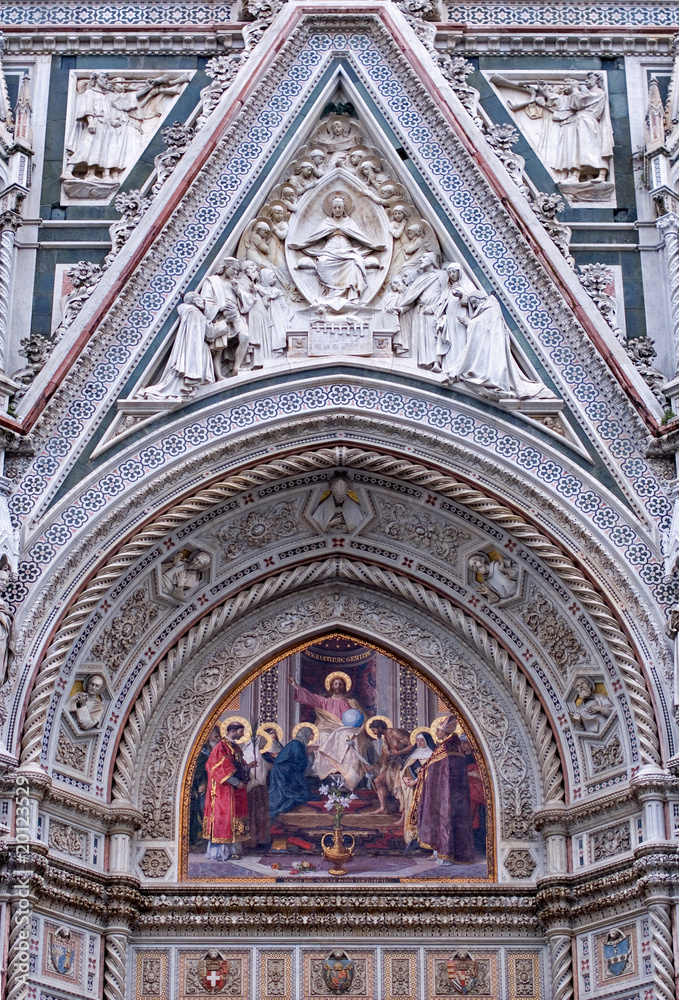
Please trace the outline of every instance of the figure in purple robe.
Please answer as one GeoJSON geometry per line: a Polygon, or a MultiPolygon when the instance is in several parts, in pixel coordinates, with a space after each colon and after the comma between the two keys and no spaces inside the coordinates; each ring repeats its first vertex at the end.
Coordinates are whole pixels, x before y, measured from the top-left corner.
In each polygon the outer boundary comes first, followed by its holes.
{"type": "Polygon", "coordinates": [[[441,740],[431,756],[421,767],[410,813],[409,825],[416,821],[418,841],[421,847],[434,852],[434,861],[470,864],[475,860],[475,854],[467,761],[459,736],[454,733],[456,719],[451,714],[439,728],[437,735],[441,740]]]}

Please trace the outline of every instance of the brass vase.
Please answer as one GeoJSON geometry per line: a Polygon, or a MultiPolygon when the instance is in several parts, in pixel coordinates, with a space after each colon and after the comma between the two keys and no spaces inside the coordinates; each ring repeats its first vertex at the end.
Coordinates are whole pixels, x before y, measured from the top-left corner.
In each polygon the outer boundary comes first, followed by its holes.
{"type": "Polygon", "coordinates": [[[343,834],[339,821],[335,826],[333,834],[327,833],[323,836],[321,841],[324,858],[331,863],[329,874],[336,876],[341,876],[346,874],[346,870],[343,866],[353,858],[353,852],[355,844],[354,838],[349,834],[343,834]],[[345,847],[343,843],[344,837],[348,837],[351,841],[351,846],[345,847]],[[325,842],[328,837],[332,837],[332,846],[326,847],[325,842]]]}

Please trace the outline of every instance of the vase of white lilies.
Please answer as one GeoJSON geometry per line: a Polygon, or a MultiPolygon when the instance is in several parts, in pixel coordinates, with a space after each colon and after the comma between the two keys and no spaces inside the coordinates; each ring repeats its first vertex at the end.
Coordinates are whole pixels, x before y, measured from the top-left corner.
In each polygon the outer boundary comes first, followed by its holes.
{"type": "Polygon", "coordinates": [[[341,823],[344,812],[348,809],[350,802],[358,798],[344,783],[341,778],[333,776],[328,784],[320,786],[320,794],[326,798],[325,808],[334,815],[334,830],[332,834],[328,833],[324,835],[321,842],[324,858],[332,864],[329,870],[330,875],[340,876],[346,874],[346,870],[343,866],[352,859],[355,842],[351,835],[342,833],[341,823]],[[328,837],[332,837],[332,843],[327,847],[325,842],[328,837]],[[343,844],[346,837],[351,841],[350,845],[343,844]]]}

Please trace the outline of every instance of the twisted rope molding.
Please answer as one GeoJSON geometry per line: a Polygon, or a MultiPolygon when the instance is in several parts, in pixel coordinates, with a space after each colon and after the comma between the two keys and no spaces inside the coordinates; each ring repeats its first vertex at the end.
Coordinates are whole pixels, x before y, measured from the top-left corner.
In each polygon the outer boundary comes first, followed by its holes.
{"type": "Polygon", "coordinates": [[[303,453],[266,463],[234,475],[203,490],[172,508],[136,534],[96,575],[67,614],[43,660],[29,704],[23,734],[21,763],[39,762],[43,731],[53,689],[68,653],[82,626],[100,600],[123,573],[160,539],[205,510],[235,495],[276,480],[319,469],[337,467],[354,468],[403,480],[452,499],[502,527],[535,553],[574,594],[596,622],[624,678],[636,723],[643,763],[660,763],[658,735],[651,701],[640,666],[632,649],[615,617],[579,568],[550,540],[521,516],[477,488],[419,464],[364,449],[336,446],[303,453]]]}
{"type": "Polygon", "coordinates": [[[112,795],[115,800],[132,801],[134,779],[139,772],[139,759],[144,738],[154,711],[179,670],[224,627],[273,597],[323,580],[340,578],[361,583],[402,598],[435,616],[472,646],[503,680],[528,727],[540,767],[545,802],[564,801],[563,771],[554,734],[537,696],[522,671],[493,637],[469,615],[425,586],[397,573],[341,557],[332,557],[314,564],[280,572],[242,591],[208,613],[182,637],[159,664],[146,683],[134,705],[121,739],[115,764],[112,795]]]}

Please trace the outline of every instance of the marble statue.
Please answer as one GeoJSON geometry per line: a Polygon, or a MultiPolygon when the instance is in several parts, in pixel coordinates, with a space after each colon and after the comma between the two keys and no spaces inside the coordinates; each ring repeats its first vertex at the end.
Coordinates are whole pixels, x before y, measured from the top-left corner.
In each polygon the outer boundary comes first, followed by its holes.
{"type": "Polygon", "coordinates": [[[368,268],[381,268],[380,259],[376,255],[387,249],[385,244],[379,244],[351,218],[353,200],[347,191],[337,190],[323,200],[325,216],[320,226],[301,242],[288,245],[291,250],[301,251],[304,256],[300,257],[295,265],[298,270],[314,270],[317,274],[321,289],[317,302],[339,309],[347,302],[358,302],[366,288],[368,268]]]}
{"type": "Polygon", "coordinates": [[[396,311],[400,317],[410,312],[408,342],[403,344],[420,367],[433,369],[437,364],[437,328],[436,311],[444,291],[447,280],[447,273],[438,268],[436,253],[424,253],[419,260],[419,273],[407,288],[396,306],[396,311]]]}
{"type": "Polygon", "coordinates": [[[215,377],[211,351],[206,339],[208,323],[205,314],[205,300],[195,293],[187,293],[178,308],[179,324],[171,352],[160,382],[143,390],[143,399],[187,399],[194,395],[197,388],[201,385],[215,382],[215,377]]]}
{"type": "Polygon", "coordinates": [[[575,710],[571,712],[571,720],[577,728],[589,733],[598,733],[613,711],[613,704],[606,694],[596,693],[596,685],[590,677],[579,677],[576,681],[574,687],[576,695],[575,710]]]}
{"type": "Polygon", "coordinates": [[[496,400],[505,399],[529,399],[539,397],[547,398],[552,395],[542,382],[528,378],[521,370],[512,353],[510,332],[504,320],[500,304],[496,297],[479,290],[467,295],[467,316],[462,320],[467,329],[464,348],[455,358],[448,355],[441,366],[450,384],[458,381],[475,390],[479,395],[496,400]]]}
{"type": "Polygon", "coordinates": [[[172,560],[162,568],[161,576],[163,593],[178,600],[183,600],[198,585],[204,572],[210,564],[212,558],[208,552],[201,550],[192,552],[182,549],[174,555],[172,560]]]}
{"type": "Polygon", "coordinates": [[[105,686],[104,678],[99,674],[92,674],[82,681],[82,690],[68,698],[67,709],[75,720],[81,730],[88,731],[99,727],[104,717],[105,705],[101,693],[105,686]]]}
{"type": "Polygon", "coordinates": [[[490,603],[496,603],[500,600],[515,596],[518,589],[518,569],[513,561],[494,550],[488,553],[482,552],[470,555],[467,563],[470,574],[470,581],[475,590],[487,598],[490,603]]]}
{"type": "Polygon", "coordinates": [[[250,279],[242,269],[241,263],[237,258],[227,257],[220,264],[214,274],[205,278],[200,287],[200,293],[205,301],[205,316],[212,325],[210,346],[213,356],[215,379],[220,380],[225,377],[224,367],[227,361],[227,353],[231,354],[231,373],[237,375],[249,350],[249,333],[247,315],[255,300],[255,293],[250,279]]]}

